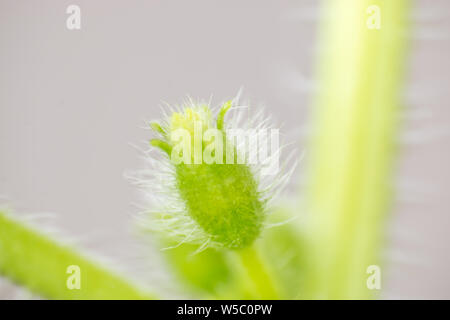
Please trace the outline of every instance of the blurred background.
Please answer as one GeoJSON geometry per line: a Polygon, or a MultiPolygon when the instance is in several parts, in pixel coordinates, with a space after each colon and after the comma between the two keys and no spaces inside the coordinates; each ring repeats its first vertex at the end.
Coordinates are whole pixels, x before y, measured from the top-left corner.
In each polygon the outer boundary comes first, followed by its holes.
{"type": "MultiPolygon", "coordinates": [[[[317,52],[317,27],[320,20],[320,0],[278,1],[258,0],[236,1],[136,1],[26,1],[0,0],[0,203],[48,228],[54,229],[88,249],[120,264],[138,278],[170,284],[156,255],[145,251],[133,234],[132,217],[140,200],[137,192],[124,177],[125,173],[143,167],[139,151],[131,145],[145,146],[150,134],[143,121],[161,117],[160,105],[164,102],[179,104],[188,95],[217,104],[233,97],[243,88],[243,97],[255,107],[264,106],[281,126],[287,141],[297,141],[296,147],[305,152],[305,162],[308,158],[309,107],[316,88],[314,74],[317,52]],[[66,8],[73,3],[81,8],[81,30],[68,30],[66,8]]],[[[443,0],[415,0],[412,14],[413,25],[404,94],[404,117],[395,180],[396,200],[390,217],[383,282],[383,297],[405,299],[450,298],[450,150],[450,2],[443,0]]],[[[5,280],[0,280],[0,298],[22,298],[28,295],[5,280]]],[[[302,162],[289,190],[296,196],[303,187],[302,162]]]]}

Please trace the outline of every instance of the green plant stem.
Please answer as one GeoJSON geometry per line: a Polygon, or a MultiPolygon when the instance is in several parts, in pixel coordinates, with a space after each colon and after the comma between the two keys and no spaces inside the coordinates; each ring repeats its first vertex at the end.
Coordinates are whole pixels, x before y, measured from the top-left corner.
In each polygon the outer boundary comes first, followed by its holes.
{"type": "Polygon", "coordinates": [[[255,244],[250,247],[239,250],[235,252],[241,271],[237,281],[240,281],[242,286],[245,287],[249,298],[254,299],[280,299],[280,294],[275,279],[270,269],[262,256],[258,251],[257,245],[255,244]]]}
{"type": "Polygon", "coordinates": [[[81,255],[67,245],[55,241],[10,216],[0,212],[0,274],[5,276],[14,282],[45,298],[56,299],[154,299],[155,297],[122,277],[107,269],[102,267],[101,264],[81,255]],[[72,265],[79,266],[80,273],[80,289],[68,289],[67,282],[72,273],[67,273],[67,268],[72,265]]]}
{"type": "Polygon", "coordinates": [[[322,31],[322,45],[319,63],[319,86],[313,116],[314,132],[310,162],[311,186],[308,199],[311,224],[309,230],[310,256],[309,283],[306,296],[310,298],[339,299],[362,299],[374,297],[366,285],[368,265],[379,265],[386,215],[391,197],[392,167],[398,123],[400,85],[403,77],[403,65],[407,32],[408,0],[325,0],[325,20],[322,31]],[[371,4],[379,7],[381,15],[381,29],[369,29],[365,23],[370,16],[366,11],[371,4]]]}

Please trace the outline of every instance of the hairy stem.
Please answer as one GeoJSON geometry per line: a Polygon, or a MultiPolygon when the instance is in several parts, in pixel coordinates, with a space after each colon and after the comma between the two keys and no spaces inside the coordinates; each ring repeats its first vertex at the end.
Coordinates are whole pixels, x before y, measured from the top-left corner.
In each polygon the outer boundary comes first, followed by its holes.
{"type": "Polygon", "coordinates": [[[5,214],[0,211],[0,274],[5,276],[14,282],[45,298],[56,299],[151,299],[155,297],[113,272],[104,268],[99,264],[78,253],[67,245],[57,242],[5,214]]]}
{"type": "Polygon", "coordinates": [[[386,213],[391,197],[392,167],[398,123],[400,85],[403,75],[403,62],[405,58],[406,22],[409,0],[331,0],[325,2],[325,21],[322,32],[322,55],[319,60],[319,89],[313,116],[315,131],[312,143],[311,172],[311,186],[309,195],[310,231],[310,262],[308,297],[330,299],[365,299],[373,296],[366,284],[368,265],[380,265],[380,253],[383,242],[383,233],[386,213]]]}

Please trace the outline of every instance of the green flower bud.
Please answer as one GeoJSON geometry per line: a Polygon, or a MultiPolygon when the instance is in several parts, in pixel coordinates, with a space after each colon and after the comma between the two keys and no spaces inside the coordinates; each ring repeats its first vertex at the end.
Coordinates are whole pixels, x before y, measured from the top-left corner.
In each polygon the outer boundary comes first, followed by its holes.
{"type": "Polygon", "coordinates": [[[227,136],[224,120],[226,114],[230,109],[232,104],[229,100],[220,109],[214,122],[213,112],[207,104],[192,105],[173,112],[160,122],[152,122],[151,127],[158,138],[151,140],[151,145],[163,151],[164,157],[158,160],[153,157],[149,160],[154,164],[152,173],[156,177],[151,182],[143,178],[139,180],[157,191],[146,193],[151,197],[164,192],[168,199],[160,200],[161,208],[154,212],[151,219],[143,219],[143,226],[153,231],[163,233],[166,238],[178,238],[179,243],[189,242],[201,244],[203,248],[207,246],[223,247],[231,249],[238,249],[250,246],[262,231],[266,214],[267,193],[261,191],[258,173],[254,166],[249,164],[245,156],[241,157],[245,150],[240,150],[240,146],[227,136]]]}

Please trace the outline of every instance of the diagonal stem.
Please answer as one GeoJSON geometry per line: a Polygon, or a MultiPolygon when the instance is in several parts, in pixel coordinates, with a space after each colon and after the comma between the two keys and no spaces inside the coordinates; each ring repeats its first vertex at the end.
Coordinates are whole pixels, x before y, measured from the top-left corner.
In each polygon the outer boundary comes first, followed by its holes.
{"type": "Polygon", "coordinates": [[[103,267],[97,262],[76,252],[73,248],[54,240],[6,214],[0,212],[0,274],[5,276],[14,282],[45,298],[54,299],[155,299],[154,295],[130,282],[123,277],[103,267]],[[75,265],[75,269],[69,267],[75,265]]]}

